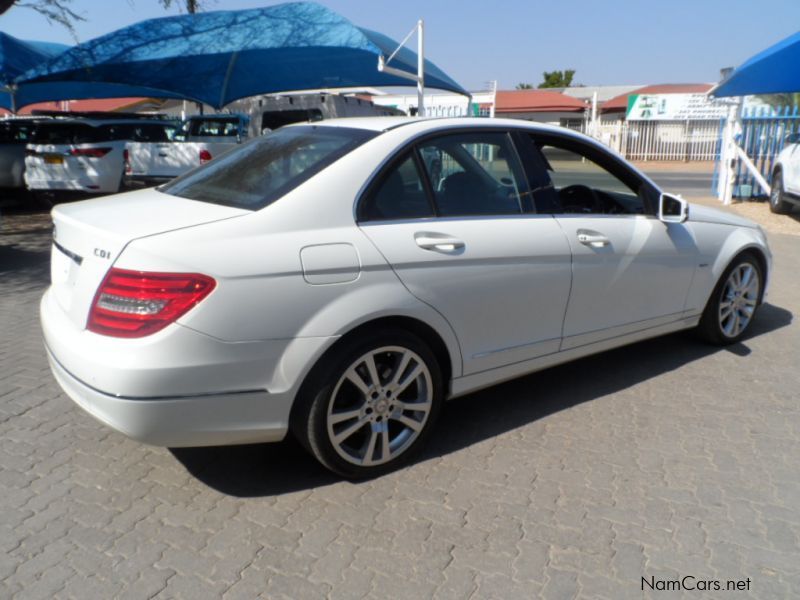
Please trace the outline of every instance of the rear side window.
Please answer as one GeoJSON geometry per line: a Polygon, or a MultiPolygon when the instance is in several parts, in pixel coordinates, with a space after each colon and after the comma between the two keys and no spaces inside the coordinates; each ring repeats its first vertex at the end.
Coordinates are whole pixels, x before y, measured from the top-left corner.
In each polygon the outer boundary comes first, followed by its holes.
{"type": "Polygon", "coordinates": [[[361,206],[359,220],[365,221],[422,218],[434,216],[420,173],[413,155],[409,153],[395,166],[388,171],[361,206]]]}
{"type": "Polygon", "coordinates": [[[239,146],[203,166],[188,173],[159,188],[162,192],[180,197],[224,205],[257,210],[270,204],[354,149],[378,134],[373,131],[340,127],[295,126],[282,129],[239,146]]]}

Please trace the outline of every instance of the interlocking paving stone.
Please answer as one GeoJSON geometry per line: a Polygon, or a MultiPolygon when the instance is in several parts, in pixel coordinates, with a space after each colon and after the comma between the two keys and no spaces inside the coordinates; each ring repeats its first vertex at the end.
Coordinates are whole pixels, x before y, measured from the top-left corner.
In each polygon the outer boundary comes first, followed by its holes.
{"type": "Polygon", "coordinates": [[[749,339],[725,351],[705,346],[682,334],[637,344],[491,388],[447,405],[432,442],[416,464],[381,478],[357,484],[336,480],[293,442],[243,447],[169,450],[137,444],[95,422],[62,394],[49,373],[38,324],[37,303],[47,284],[50,235],[48,215],[4,215],[0,241],[0,597],[39,598],[476,598],[642,598],[659,594],[641,591],[641,577],[672,579],[686,575],[704,579],[751,579],[751,588],[735,598],[783,598],[800,595],[800,326],[792,320],[800,309],[800,237],[772,236],[776,262],[770,297],[749,339]]]}

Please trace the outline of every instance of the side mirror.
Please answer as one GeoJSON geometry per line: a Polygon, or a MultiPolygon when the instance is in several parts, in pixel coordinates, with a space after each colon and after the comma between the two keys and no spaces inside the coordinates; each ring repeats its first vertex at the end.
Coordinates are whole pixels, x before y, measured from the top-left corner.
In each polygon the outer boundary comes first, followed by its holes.
{"type": "Polygon", "coordinates": [[[659,199],[658,216],[659,220],[665,223],[684,223],[688,218],[688,203],[680,197],[662,193],[659,199]]]}

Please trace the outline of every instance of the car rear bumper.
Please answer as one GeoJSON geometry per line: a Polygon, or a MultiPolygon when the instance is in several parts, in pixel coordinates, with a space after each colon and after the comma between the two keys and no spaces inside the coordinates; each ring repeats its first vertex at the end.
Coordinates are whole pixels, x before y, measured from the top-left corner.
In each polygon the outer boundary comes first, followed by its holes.
{"type": "Polygon", "coordinates": [[[114,193],[118,191],[120,186],[120,180],[109,181],[86,179],[36,179],[26,177],[26,184],[29,190],[56,191],[78,191],[92,193],[114,193]]]}
{"type": "Polygon", "coordinates": [[[264,391],[256,391],[198,396],[135,399],[112,396],[94,389],[72,375],[59,363],[48,348],[48,357],[53,374],[65,393],[83,409],[102,423],[137,441],[158,446],[178,447],[220,445],[280,441],[285,437],[287,430],[287,416],[282,408],[285,403],[264,391]]]}
{"type": "Polygon", "coordinates": [[[76,325],[60,306],[51,287],[42,298],[40,315],[43,335],[52,370],[58,382],[70,398],[100,421],[134,439],[155,445],[176,446],[197,446],[276,441],[285,437],[294,398],[308,368],[333,340],[328,338],[306,338],[241,342],[226,342],[176,324],[145,338],[127,339],[98,335],[76,325]]]}

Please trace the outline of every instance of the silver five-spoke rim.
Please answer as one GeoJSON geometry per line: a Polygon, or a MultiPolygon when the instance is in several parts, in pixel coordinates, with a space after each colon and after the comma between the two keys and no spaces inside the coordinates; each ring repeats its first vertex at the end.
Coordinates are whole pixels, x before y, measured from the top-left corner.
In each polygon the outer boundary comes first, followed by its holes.
{"type": "Polygon", "coordinates": [[[433,390],[430,371],[424,361],[413,351],[399,346],[386,346],[368,352],[352,363],[337,382],[328,405],[327,418],[327,432],[334,449],[346,461],[359,466],[374,466],[384,464],[396,458],[411,446],[423,430],[431,411],[433,390]]]}
{"type": "Polygon", "coordinates": [[[751,263],[742,263],[734,268],[726,282],[721,296],[719,308],[719,321],[721,329],[724,335],[730,338],[736,337],[748,326],[757,305],[760,284],[758,272],[751,263]]]}

